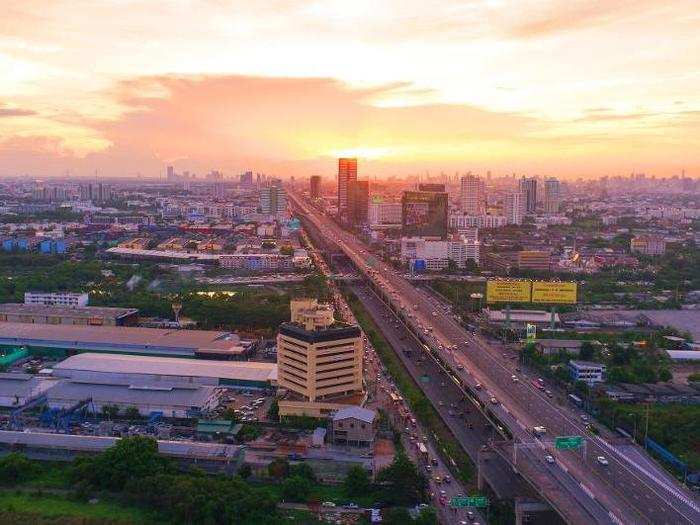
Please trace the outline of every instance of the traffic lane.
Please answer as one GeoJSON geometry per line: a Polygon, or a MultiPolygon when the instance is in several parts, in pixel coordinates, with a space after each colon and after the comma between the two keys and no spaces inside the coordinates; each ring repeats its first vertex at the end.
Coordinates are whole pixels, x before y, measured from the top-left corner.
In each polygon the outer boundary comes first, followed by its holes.
{"type": "MultiPolygon", "coordinates": [[[[361,264],[361,262],[355,261],[359,263],[357,264],[361,264]]],[[[347,249],[347,245],[345,248],[347,249]]],[[[353,252],[353,254],[354,254],[354,253],[353,252]]],[[[440,315],[440,317],[441,317],[441,316],[440,315]]]]}

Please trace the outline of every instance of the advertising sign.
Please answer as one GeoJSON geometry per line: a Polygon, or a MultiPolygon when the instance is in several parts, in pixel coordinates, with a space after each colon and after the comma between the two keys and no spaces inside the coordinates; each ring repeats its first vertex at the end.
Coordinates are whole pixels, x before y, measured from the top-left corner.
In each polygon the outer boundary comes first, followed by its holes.
{"type": "Polygon", "coordinates": [[[486,292],[487,302],[530,302],[531,298],[531,285],[530,281],[489,280],[487,281],[486,292]]]}
{"type": "Polygon", "coordinates": [[[577,283],[573,282],[556,282],[534,281],[532,284],[532,302],[544,303],[573,304],[577,303],[577,283]]]}

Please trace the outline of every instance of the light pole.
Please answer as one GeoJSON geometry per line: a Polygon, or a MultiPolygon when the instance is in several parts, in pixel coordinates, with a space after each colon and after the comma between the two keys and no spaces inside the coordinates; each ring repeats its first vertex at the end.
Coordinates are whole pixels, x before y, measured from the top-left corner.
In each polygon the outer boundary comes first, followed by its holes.
{"type": "Polygon", "coordinates": [[[634,422],[633,441],[635,443],[637,443],[636,437],[637,433],[637,414],[633,413],[628,413],[627,415],[631,417],[634,417],[634,422]]]}

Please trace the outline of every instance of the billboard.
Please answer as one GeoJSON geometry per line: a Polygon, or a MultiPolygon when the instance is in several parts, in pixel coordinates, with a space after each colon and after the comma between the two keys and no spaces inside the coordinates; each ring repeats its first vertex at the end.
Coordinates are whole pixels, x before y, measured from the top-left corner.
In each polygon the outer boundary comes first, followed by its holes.
{"type": "Polygon", "coordinates": [[[447,193],[435,192],[405,191],[402,197],[402,228],[404,236],[435,237],[445,238],[447,233],[447,220],[448,198],[447,193]]]}
{"type": "Polygon", "coordinates": [[[554,282],[534,281],[532,284],[532,302],[545,303],[568,304],[575,304],[577,301],[577,283],[573,282],[554,282]]]}
{"type": "Polygon", "coordinates": [[[487,280],[486,293],[487,302],[530,302],[531,298],[531,281],[492,280],[487,280]]]}

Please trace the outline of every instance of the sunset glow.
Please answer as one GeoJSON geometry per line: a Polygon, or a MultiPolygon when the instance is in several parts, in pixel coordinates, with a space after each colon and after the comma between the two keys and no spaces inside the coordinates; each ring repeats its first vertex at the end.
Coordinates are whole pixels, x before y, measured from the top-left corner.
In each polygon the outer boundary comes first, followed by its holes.
{"type": "Polygon", "coordinates": [[[4,0],[0,20],[0,173],[51,176],[64,173],[124,176],[141,172],[154,176],[162,173],[164,164],[171,161],[180,169],[238,171],[252,167],[284,175],[333,170],[335,156],[359,156],[372,175],[407,174],[427,170],[516,172],[588,177],[640,171],[662,175],[700,175],[700,11],[696,0],[477,0],[465,2],[396,1],[277,1],[245,3],[225,0],[142,1],[138,0],[4,0]]]}

